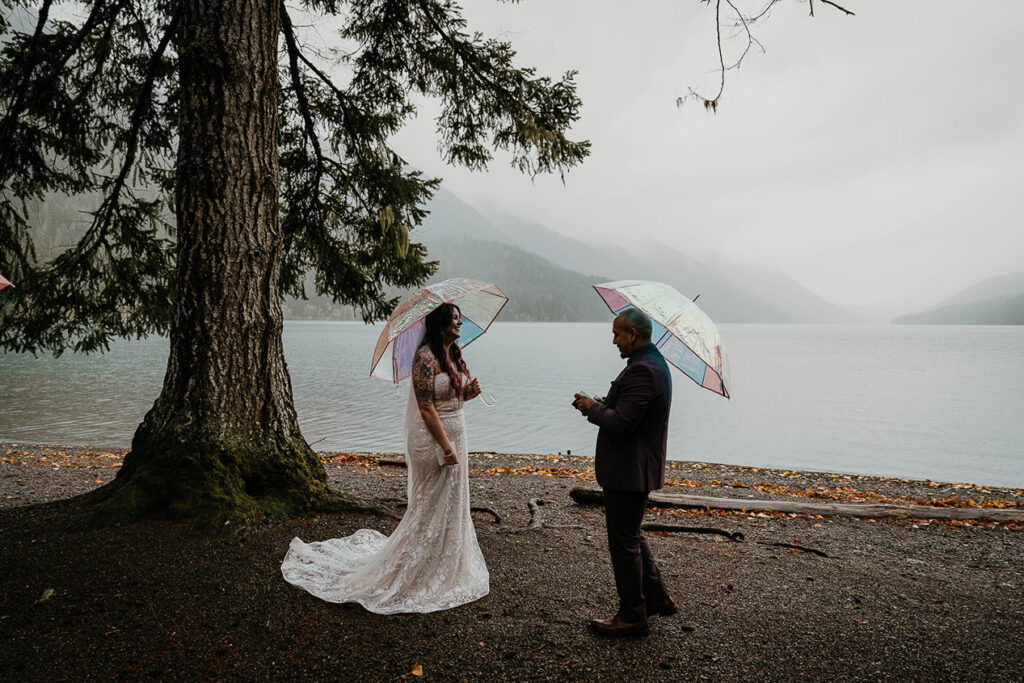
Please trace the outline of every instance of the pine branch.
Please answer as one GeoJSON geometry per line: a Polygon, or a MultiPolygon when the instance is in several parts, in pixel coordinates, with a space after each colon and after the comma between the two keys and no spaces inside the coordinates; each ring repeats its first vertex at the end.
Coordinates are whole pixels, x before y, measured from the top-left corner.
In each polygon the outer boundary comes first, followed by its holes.
{"type": "MultiPolygon", "coordinates": [[[[359,164],[368,168],[369,164],[365,159],[363,147],[361,143],[362,136],[353,128],[353,121],[356,115],[351,105],[348,101],[349,96],[338,87],[329,76],[325,73],[303,54],[297,47],[294,52],[289,55],[302,62],[334,94],[336,102],[342,110],[342,125],[348,134],[351,148],[359,164]]],[[[349,171],[338,161],[324,155],[319,154],[319,161],[331,165],[346,177],[349,171]]],[[[362,203],[368,215],[373,215],[372,203],[369,197],[357,192],[357,196],[362,203]]]]}
{"type": "Polygon", "coordinates": [[[145,79],[131,114],[128,135],[128,144],[120,170],[112,185],[111,189],[107,192],[101,205],[94,213],[94,220],[79,245],[86,244],[91,241],[91,245],[79,250],[73,266],[79,265],[101,245],[106,245],[106,238],[116,211],[120,203],[120,196],[127,184],[127,179],[135,162],[139,147],[140,132],[151,107],[153,90],[158,69],[168,46],[177,29],[180,13],[180,8],[171,18],[154,52],[149,59],[145,79]]]}
{"type": "MultiPolygon", "coordinates": [[[[12,94],[13,98],[0,125],[0,139],[7,141],[11,139],[14,127],[24,108],[28,90],[27,85],[39,61],[40,53],[39,46],[48,17],[52,0],[44,0],[38,15],[36,26],[29,45],[28,53],[25,59],[21,76],[12,94]]],[[[8,173],[7,169],[10,157],[13,153],[12,145],[4,144],[0,156],[0,183],[6,183],[8,173]]]]}
{"type": "Polygon", "coordinates": [[[301,115],[303,119],[306,136],[315,152],[318,163],[314,183],[314,191],[319,191],[322,174],[322,168],[321,164],[324,158],[310,110],[309,102],[299,68],[298,62],[300,54],[293,31],[293,24],[283,1],[280,6],[282,29],[289,57],[289,72],[301,115]]]}
{"type": "Polygon", "coordinates": [[[471,54],[467,54],[464,44],[451,37],[438,22],[433,15],[426,0],[417,0],[418,5],[429,23],[435,31],[460,59],[479,81],[508,103],[514,103],[517,107],[521,105],[518,99],[510,92],[498,84],[477,68],[476,61],[471,54]]]}

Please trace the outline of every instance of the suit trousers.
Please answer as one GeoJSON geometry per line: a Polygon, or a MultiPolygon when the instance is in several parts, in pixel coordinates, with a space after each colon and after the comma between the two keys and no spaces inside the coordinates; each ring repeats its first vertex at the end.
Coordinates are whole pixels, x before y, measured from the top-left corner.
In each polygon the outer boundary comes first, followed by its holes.
{"type": "Polygon", "coordinates": [[[604,496],[608,541],[616,586],[620,601],[617,616],[622,620],[633,623],[647,621],[646,603],[667,600],[669,596],[654,558],[640,529],[645,512],[649,492],[621,491],[604,489],[604,496]]]}

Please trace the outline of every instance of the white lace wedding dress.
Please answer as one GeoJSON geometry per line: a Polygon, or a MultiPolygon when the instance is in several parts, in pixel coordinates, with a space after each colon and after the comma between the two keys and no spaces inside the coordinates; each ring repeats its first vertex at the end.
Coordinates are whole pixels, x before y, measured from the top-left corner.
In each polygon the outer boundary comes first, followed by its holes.
{"type": "Polygon", "coordinates": [[[446,372],[435,376],[435,406],[445,431],[457,452],[458,465],[441,467],[442,448],[429,432],[418,411],[411,386],[406,413],[406,459],[408,467],[408,505],[403,518],[390,537],[369,529],[361,529],[348,537],[308,543],[294,537],[281,566],[285,580],[328,602],[357,602],[371,612],[382,614],[431,612],[455,607],[481,598],[489,593],[489,574],[476,537],[470,513],[468,473],[468,448],[461,397],[456,396],[446,372]]]}

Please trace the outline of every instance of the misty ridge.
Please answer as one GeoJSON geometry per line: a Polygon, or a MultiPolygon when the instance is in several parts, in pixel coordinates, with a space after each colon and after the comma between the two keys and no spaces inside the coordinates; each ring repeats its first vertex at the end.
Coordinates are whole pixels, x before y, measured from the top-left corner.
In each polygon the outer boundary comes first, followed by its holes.
{"type": "MultiPolygon", "coordinates": [[[[1024,270],[984,280],[923,311],[910,312],[891,320],[879,314],[832,305],[781,272],[747,265],[701,262],[660,243],[632,245],[640,254],[618,246],[592,245],[566,236],[545,225],[497,212],[483,214],[441,187],[429,205],[430,214],[410,238],[424,244],[439,265],[432,282],[459,276],[497,283],[511,299],[498,320],[503,321],[550,322],[608,321],[608,311],[591,287],[596,283],[622,279],[663,280],[691,298],[700,295],[699,306],[718,323],[745,323],[857,324],[862,323],[1024,325],[1024,270]]],[[[78,240],[88,225],[88,208],[79,197],[50,196],[35,210],[33,235],[40,260],[48,260],[78,240]]],[[[315,294],[310,283],[307,300],[286,298],[283,304],[285,319],[361,320],[358,311],[315,294]]],[[[389,295],[403,297],[410,292],[392,288],[389,295]]]]}
{"type": "MultiPolygon", "coordinates": [[[[458,276],[496,282],[511,299],[498,320],[566,322],[608,321],[608,310],[593,291],[592,284],[621,279],[644,279],[664,281],[690,297],[700,295],[699,306],[718,323],[750,323],[859,324],[891,322],[888,317],[877,313],[832,305],[782,272],[752,266],[701,262],[660,243],[641,245],[639,254],[621,247],[589,244],[561,234],[545,225],[497,212],[482,213],[441,187],[428,207],[431,212],[411,238],[427,246],[431,258],[440,262],[432,282],[458,276]]],[[[997,277],[977,284],[924,312],[909,314],[891,321],[901,323],[972,324],[1024,324],[1024,270],[1016,274],[997,277]]],[[[312,297],[307,301],[285,301],[286,317],[305,319],[359,319],[357,312],[332,305],[327,297],[312,297]]],[[[394,289],[394,296],[404,296],[407,292],[394,289]]],[[[629,240],[629,229],[623,231],[625,241],[629,240]]]]}

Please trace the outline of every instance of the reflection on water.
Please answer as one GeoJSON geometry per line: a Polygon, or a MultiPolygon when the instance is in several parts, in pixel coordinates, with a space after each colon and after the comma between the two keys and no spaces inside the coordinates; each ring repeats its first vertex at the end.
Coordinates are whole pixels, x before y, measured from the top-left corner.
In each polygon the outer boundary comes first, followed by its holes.
{"type": "MultiPolygon", "coordinates": [[[[671,458],[1024,486],[1024,420],[1019,419],[1024,391],[1024,327],[722,325],[721,329],[732,367],[731,401],[699,388],[680,373],[673,372],[675,391],[669,445],[671,458]]],[[[471,450],[592,454],[596,430],[568,405],[577,389],[601,396],[623,364],[611,342],[610,324],[500,323],[466,349],[467,362],[486,392],[497,398],[494,408],[475,400],[466,407],[471,450]]],[[[125,446],[160,390],[167,356],[166,339],[118,342],[106,355],[47,357],[0,355],[0,441],[125,446]]],[[[401,450],[407,381],[397,396],[394,386],[368,377],[370,358],[380,328],[352,322],[286,322],[284,341],[301,428],[316,450],[401,450]]]]}

